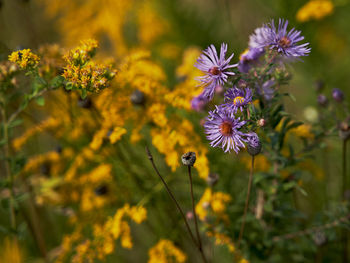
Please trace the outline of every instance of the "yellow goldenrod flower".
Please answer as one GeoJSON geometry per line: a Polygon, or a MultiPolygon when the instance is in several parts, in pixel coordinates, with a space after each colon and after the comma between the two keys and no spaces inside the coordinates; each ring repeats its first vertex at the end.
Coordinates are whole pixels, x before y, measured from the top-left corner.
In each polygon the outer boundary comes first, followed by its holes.
{"type": "Polygon", "coordinates": [[[226,221],[228,220],[226,213],[225,215],[226,209],[226,204],[230,202],[231,200],[231,196],[225,193],[219,192],[214,192],[210,189],[212,188],[207,188],[196,206],[196,212],[201,220],[205,220],[210,210],[219,218],[220,218],[226,221]]]}
{"type": "Polygon", "coordinates": [[[13,62],[20,66],[21,69],[31,69],[38,65],[40,59],[36,54],[32,53],[30,49],[22,49],[24,50],[16,51],[12,52],[9,56],[8,59],[12,62],[13,62]]]}
{"type": "Polygon", "coordinates": [[[315,135],[311,132],[312,126],[307,124],[303,124],[293,129],[291,129],[291,132],[298,136],[302,138],[309,139],[314,139],[315,135]]]}
{"type": "Polygon", "coordinates": [[[334,6],[331,0],[311,0],[308,2],[303,6],[299,9],[296,15],[296,19],[300,22],[305,22],[313,19],[315,20],[319,20],[326,16],[327,16],[333,13],[334,6]]]}
{"type": "Polygon", "coordinates": [[[4,240],[3,245],[2,243],[0,252],[1,256],[1,262],[15,263],[19,263],[23,262],[22,253],[19,246],[18,241],[15,239],[11,239],[6,237],[4,240]]]}
{"type": "Polygon", "coordinates": [[[182,263],[186,261],[187,257],[181,250],[174,245],[172,241],[168,240],[162,239],[153,247],[149,250],[148,255],[149,253],[149,258],[148,263],[182,263]]]}

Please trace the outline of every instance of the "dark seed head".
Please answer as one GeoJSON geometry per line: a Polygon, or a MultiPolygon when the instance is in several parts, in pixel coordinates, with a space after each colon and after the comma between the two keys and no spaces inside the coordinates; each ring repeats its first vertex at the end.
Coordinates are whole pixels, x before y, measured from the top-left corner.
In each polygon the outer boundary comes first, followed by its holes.
{"type": "Polygon", "coordinates": [[[108,193],[108,189],[107,185],[103,184],[104,185],[101,185],[96,188],[95,189],[94,191],[96,195],[100,196],[105,195],[108,193]]]}
{"type": "Polygon", "coordinates": [[[78,104],[79,107],[87,109],[91,108],[93,104],[92,105],[92,100],[88,97],[84,99],[83,99],[79,97],[78,104]]]}
{"type": "Polygon", "coordinates": [[[211,187],[212,187],[217,183],[219,179],[219,175],[215,173],[210,173],[207,178],[206,180],[208,185],[211,187]]]}
{"type": "Polygon", "coordinates": [[[139,90],[136,89],[131,95],[130,98],[131,102],[135,105],[143,105],[145,102],[145,97],[144,93],[139,90]]]}
{"type": "Polygon", "coordinates": [[[51,170],[51,166],[49,162],[44,162],[40,167],[40,172],[44,175],[48,176],[49,175],[51,170]]]}
{"type": "Polygon", "coordinates": [[[196,154],[193,152],[188,152],[184,154],[183,154],[181,158],[182,159],[182,163],[186,166],[193,166],[196,160],[196,154]]]}

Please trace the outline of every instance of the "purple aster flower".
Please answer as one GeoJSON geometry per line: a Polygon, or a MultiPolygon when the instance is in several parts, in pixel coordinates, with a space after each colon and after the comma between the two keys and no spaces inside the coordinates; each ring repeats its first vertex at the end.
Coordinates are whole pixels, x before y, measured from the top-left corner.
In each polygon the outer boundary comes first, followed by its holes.
{"type": "Polygon", "coordinates": [[[263,53],[264,53],[264,49],[262,48],[250,48],[241,54],[240,59],[238,66],[238,70],[243,73],[248,73],[252,65],[253,64],[258,61],[258,60],[263,53]]]}
{"type": "Polygon", "coordinates": [[[220,56],[219,58],[214,45],[210,45],[197,60],[195,67],[196,67],[205,73],[205,75],[198,78],[201,83],[204,87],[203,96],[209,100],[213,99],[215,89],[218,85],[222,85],[227,82],[228,75],[234,75],[234,73],[226,70],[230,69],[238,65],[231,65],[229,64],[234,54],[233,54],[227,59],[225,59],[226,54],[227,50],[227,44],[224,43],[221,45],[220,56]]]}
{"type": "Polygon", "coordinates": [[[296,58],[302,56],[307,56],[311,49],[308,47],[309,43],[299,44],[297,43],[305,38],[301,36],[301,32],[293,28],[288,32],[287,29],[288,24],[288,20],[284,21],[284,19],[279,19],[278,29],[275,26],[274,20],[260,28],[256,29],[253,35],[250,36],[249,47],[254,48],[259,48],[270,47],[270,49],[275,49],[279,53],[283,55],[288,58],[296,58]]]}
{"type": "Polygon", "coordinates": [[[192,99],[191,104],[191,108],[196,111],[202,111],[207,103],[207,101],[203,96],[202,94],[201,94],[197,96],[192,99]]]}
{"type": "Polygon", "coordinates": [[[246,124],[246,121],[240,121],[240,118],[235,118],[234,114],[230,111],[224,108],[218,107],[216,105],[216,109],[214,111],[210,111],[205,124],[204,125],[205,131],[207,135],[207,139],[211,141],[210,144],[213,147],[220,147],[226,152],[233,150],[237,153],[239,152],[240,148],[245,148],[244,142],[248,141],[244,137],[247,135],[239,130],[242,126],[246,124]]]}
{"type": "Polygon", "coordinates": [[[332,96],[334,100],[338,102],[342,102],[344,98],[344,94],[340,89],[336,88],[335,87],[332,91],[332,96]]]}
{"type": "Polygon", "coordinates": [[[243,107],[249,104],[252,100],[252,93],[250,88],[240,89],[234,86],[233,88],[228,89],[224,96],[225,102],[222,106],[226,108],[227,108],[237,114],[237,111],[239,108],[242,113],[243,111],[243,107]]]}

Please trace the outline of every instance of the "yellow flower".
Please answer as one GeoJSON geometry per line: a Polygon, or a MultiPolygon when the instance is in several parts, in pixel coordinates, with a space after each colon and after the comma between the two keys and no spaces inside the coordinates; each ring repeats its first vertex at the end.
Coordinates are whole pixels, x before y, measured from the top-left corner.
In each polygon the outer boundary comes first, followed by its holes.
{"type": "Polygon", "coordinates": [[[196,206],[196,212],[201,220],[205,220],[208,214],[210,208],[219,218],[221,218],[226,221],[227,221],[227,215],[225,214],[226,210],[226,204],[230,202],[231,200],[231,196],[225,193],[219,192],[214,192],[210,189],[212,188],[207,188],[196,206]]]}
{"type": "Polygon", "coordinates": [[[308,139],[314,139],[315,135],[311,132],[312,126],[307,124],[303,124],[291,130],[291,132],[300,137],[308,139]]]}
{"type": "Polygon", "coordinates": [[[326,16],[327,16],[333,13],[334,6],[331,0],[311,0],[308,2],[303,6],[299,9],[296,15],[296,19],[300,22],[305,22],[311,20],[319,20],[326,16]]]}
{"type": "Polygon", "coordinates": [[[181,250],[174,245],[172,241],[168,240],[162,239],[153,247],[149,250],[148,255],[149,253],[149,258],[148,263],[182,263],[186,261],[187,257],[181,250]]]}
{"type": "Polygon", "coordinates": [[[23,262],[22,255],[22,253],[18,244],[18,241],[15,239],[11,239],[7,237],[5,237],[3,244],[2,243],[0,252],[1,256],[1,262],[12,263],[19,263],[23,262]]]}
{"type": "Polygon", "coordinates": [[[16,51],[12,52],[8,57],[10,61],[15,63],[19,65],[21,69],[30,69],[35,67],[39,63],[40,59],[38,56],[33,53],[32,53],[30,49],[22,49],[24,50],[16,51]]]}

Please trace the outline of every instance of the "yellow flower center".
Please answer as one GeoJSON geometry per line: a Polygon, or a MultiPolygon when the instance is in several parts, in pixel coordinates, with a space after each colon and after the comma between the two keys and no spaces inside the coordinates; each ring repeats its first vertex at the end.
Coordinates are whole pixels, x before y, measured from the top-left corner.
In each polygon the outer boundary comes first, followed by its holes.
{"type": "Polygon", "coordinates": [[[240,96],[238,96],[234,98],[233,103],[235,105],[239,104],[240,102],[241,104],[244,103],[244,98],[240,96]]]}

